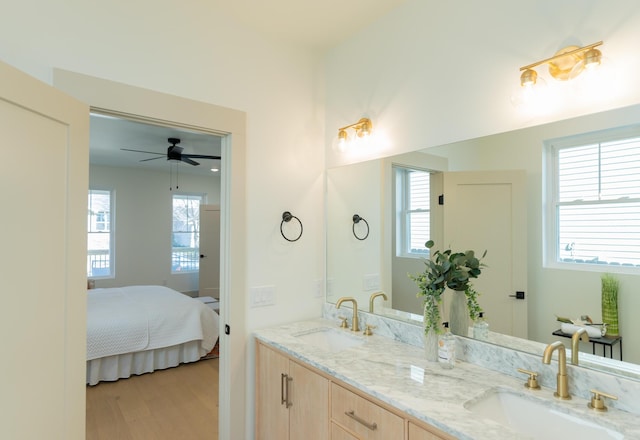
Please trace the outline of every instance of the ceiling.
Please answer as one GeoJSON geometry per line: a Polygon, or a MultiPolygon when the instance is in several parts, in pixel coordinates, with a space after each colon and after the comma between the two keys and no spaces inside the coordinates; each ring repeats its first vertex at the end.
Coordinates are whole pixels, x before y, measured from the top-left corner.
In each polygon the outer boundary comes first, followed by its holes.
{"type": "Polygon", "coordinates": [[[168,138],[178,138],[182,141],[178,144],[184,149],[182,154],[199,154],[221,156],[221,137],[213,135],[182,129],[147,124],[95,114],[91,114],[90,123],[90,164],[119,167],[139,167],[143,169],[169,171],[170,164],[178,164],[180,173],[208,175],[214,175],[210,168],[220,166],[221,160],[193,159],[201,164],[197,166],[167,160],[165,155],[169,146],[168,138]],[[123,151],[122,148],[154,152],[160,154],[143,153],[123,151]],[[159,159],[141,162],[139,161],[156,157],[159,159]]]}
{"type": "Polygon", "coordinates": [[[408,0],[323,0],[319,1],[305,0],[271,0],[267,1],[255,0],[213,0],[215,5],[228,13],[240,23],[264,35],[311,49],[326,50],[348,38],[408,0]]]}
{"type": "MultiPolygon", "coordinates": [[[[214,0],[215,4],[242,24],[268,37],[313,50],[326,50],[349,37],[405,2],[407,0],[325,0],[321,1],[301,0],[272,0],[268,1],[248,0],[214,0]]],[[[127,120],[92,114],[90,136],[90,164],[123,167],[135,167],[167,171],[169,167],[166,158],[157,155],[124,151],[121,148],[141,150],[165,154],[169,145],[167,138],[181,138],[180,146],[184,148],[183,153],[190,154],[221,155],[221,137],[176,128],[151,125],[127,120]],[[139,162],[152,157],[160,157],[155,160],[139,162]]],[[[180,163],[180,173],[213,174],[210,170],[213,166],[220,166],[220,161],[196,159],[201,165],[196,166],[180,163]]]]}

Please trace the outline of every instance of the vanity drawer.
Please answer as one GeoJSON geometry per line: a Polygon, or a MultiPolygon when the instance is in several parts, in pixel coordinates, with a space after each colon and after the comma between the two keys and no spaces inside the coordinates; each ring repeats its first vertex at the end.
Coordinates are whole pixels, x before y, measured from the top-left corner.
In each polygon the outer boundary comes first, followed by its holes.
{"type": "Polygon", "coordinates": [[[341,425],[362,439],[375,440],[404,439],[404,419],[379,406],[332,382],[331,393],[331,417],[333,421],[341,425]]]}

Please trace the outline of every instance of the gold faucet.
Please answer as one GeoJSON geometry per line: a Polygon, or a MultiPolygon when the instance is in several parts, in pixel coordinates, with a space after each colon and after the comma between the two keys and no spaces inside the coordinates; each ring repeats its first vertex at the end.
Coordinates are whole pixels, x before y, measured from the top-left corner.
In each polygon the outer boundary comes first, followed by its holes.
{"type": "Polygon", "coordinates": [[[383,292],[376,292],[378,293],[374,293],[370,296],[369,305],[369,312],[372,313],[374,312],[374,299],[379,296],[382,296],[385,301],[389,299],[388,298],[387,295],[383,292]]]}
{"type": "Polygon", "coordinates": [[[337,301],[336,306],[337,310],[341,306],[343,302],[347,301],[351,301],[353,304],[353,312],[352,325],[351,330],[355,332],[355,331],[359,331],[358,318],[357,312],[358,312],[356,299],[352,297],[342,297],[337,301]]]}
{"type": "Polygon", "coordinates": [[[580,328],[572,335],[571,356],[571,363],[574,365],[578,365],[578,360],[579,346],[580,338],[584,342],[589,342],[589,337],[586,329],[580,328]]]}
{"type": "Polygon", "coordinates": [[[558,349],[558,363],[557,386],[557,390],[554,394],[554,396],[560,399],[567,400],[571,399],[568,390],[568,382],[566,364],[566,350],[564,345],[561,341],[557,341],[550,344],[544,350],[542,362],[545,364],[550,364],[554,350],[558,349]]]}

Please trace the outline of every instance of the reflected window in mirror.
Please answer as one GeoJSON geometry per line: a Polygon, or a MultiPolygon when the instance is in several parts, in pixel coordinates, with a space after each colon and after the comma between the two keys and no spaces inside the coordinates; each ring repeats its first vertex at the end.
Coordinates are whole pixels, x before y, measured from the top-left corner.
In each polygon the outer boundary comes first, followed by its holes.
{"type": "Polygon", "coordinates": [[[394,166],[395,196],[394,204],[396,208],[395,230],[396,238],[396,256],[407,257],[428,257],[429,253],[424,244],[430,239],[430,172],[406,167],[394,166]]]}
{"type": "Polygon", "coordinates": [[[566,267],[608,271],[616,267],[626,271],[640,271],[640,127],[615,129],[589,134],[569,137],[546,143],[549,208],[546,213],[548,226],[546,240],[550,252],[547,256],[549,262],[558,267],[566,267]]]}

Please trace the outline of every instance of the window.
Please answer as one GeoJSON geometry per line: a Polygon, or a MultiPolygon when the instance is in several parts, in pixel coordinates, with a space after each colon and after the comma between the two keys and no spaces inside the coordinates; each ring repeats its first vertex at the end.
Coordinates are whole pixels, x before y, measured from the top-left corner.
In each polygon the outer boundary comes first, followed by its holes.
{"type": "Polygon", "coordinates": [[[419,256],[423,257],[430,252],[424,245],[430,238],[430,173],[426,171],[402,167],[394,167],[396,187],[396,249],[397,256],[419,256]]]}
{"type": "Polygon", "coordinates": [[[112,252],[113,246],[113,236],[111,226],[113,224],[112,217],[112,192],[108,190],[102,190],[90,189],[88,195],[88,243],[87,266],[87,276],[91,278],[110,277],[114,275],[112,270],[113,264],[112,252]]]}
{"type": "Polygon", "coordinates": [[[202,200],[202,195],[189,195],[173,194],[173,217],[172,240],[172,272],[176,272],[195,271],[199,270],[199,211],[202,200]]]}
{"type": "Polygon", "coordinates": [[[549,244],[553,239],[553,245],[548,247],[551,253],[546,256],[551,262],[581,265],[585,267],[597,265],[607,271],[614,267],[631,267],[640,268],[640,130],[618,129],[548,143],[549,163],[551,181],[548,206],[549,244]]]}

